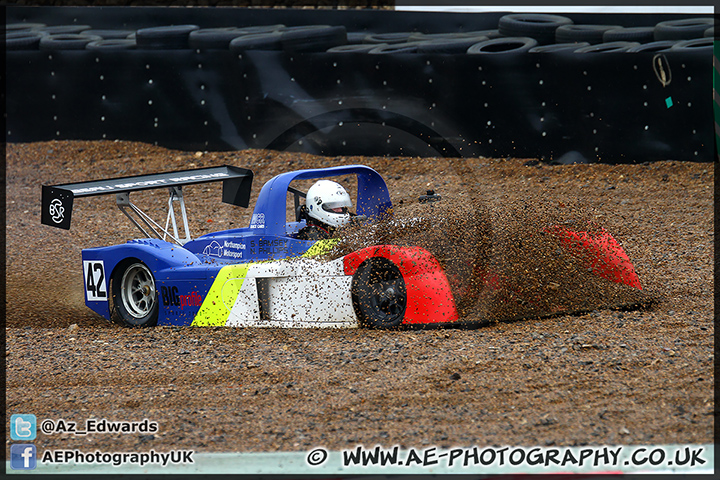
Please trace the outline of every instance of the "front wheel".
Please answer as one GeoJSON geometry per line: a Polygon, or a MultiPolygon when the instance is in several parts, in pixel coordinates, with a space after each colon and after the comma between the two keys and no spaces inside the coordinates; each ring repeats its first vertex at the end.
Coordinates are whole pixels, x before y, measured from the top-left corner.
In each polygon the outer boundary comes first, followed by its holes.
{"type": "Polygon", "coordinates": [[[388,259],[381,257],[373,257],[364,261],[359,267],[353,277],[351,290],[353,305],[361,325],[367,327],[388,329],[399,326],[404,319],[407,301],[406,284],[398,267],[388,259]]]}
{"type": "Polygon", "coordinates": [[[153,326],[157,324],[159,307],[158,302],[158,295],[155,285],[154,277],[147,265],[139,261],[133,261],[118,269],[117,273],[113,276],[112,291],[114,308],[113,315],[113,320],[117,323],[128,326],[143,327],[153,326]]]}

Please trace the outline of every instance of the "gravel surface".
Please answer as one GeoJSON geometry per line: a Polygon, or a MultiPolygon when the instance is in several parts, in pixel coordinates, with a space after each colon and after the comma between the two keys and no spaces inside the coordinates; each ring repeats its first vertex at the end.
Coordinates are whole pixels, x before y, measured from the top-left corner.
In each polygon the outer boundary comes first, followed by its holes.
{"type": "MultiPolygon", "coordinates": [[[[179,448],[208,452],[267,451],[305,451],[318,446],[339,449],[380,444],[386,447],[517,445],[562,446],[618,444],[712,443],[713,439],[713,165],[669,161],[634,165],[547,165],[528,159],[332,158],[254,150],[235,152],[179,152],[139,143],[66,141],[7,145],[7,319],[6,341],[7,413],[33,413],[38,417],[83,422],[89,418],[160,422],[157,433],[71,435],[38,433],[37,449],[73,448],[112,451],[167,451],[179,448]],[[579,312],[549,316],[541,310],[520,321],[496,321],[474,328],[387,331],[163,327],[131,330],[110,324],[84,307],[80,253],[83,248],[121,243],[137,234],[116,208],[112,196],[76,200],[70,232],[40,225],[41,185],[227,164],[251,168],[255,173],[255,197],[263,183],[277,173],[293,169],[355,163],[367,164],[384,175],[395,203],[412,204],[429,188],[451,201],[483,206],[492,225],[494,254],[542,265],[531,246],[519,249],[512,239],[552,218],[589,219],[609,229],[634,261],[649,307],[617,310],[597,296],[579,312]],[[524,254],[503,255],[500,247],[512,245],[524,254]]],[[[193,235],[248,224],[250,211],[220,203],[220,185],[209,184],[185,188],[193,235]]],[[[162,219],[165,191],[137,195],[137,203],[162,219]]],[[[573,289],[580,295],[593,285],[573,289]]]]}

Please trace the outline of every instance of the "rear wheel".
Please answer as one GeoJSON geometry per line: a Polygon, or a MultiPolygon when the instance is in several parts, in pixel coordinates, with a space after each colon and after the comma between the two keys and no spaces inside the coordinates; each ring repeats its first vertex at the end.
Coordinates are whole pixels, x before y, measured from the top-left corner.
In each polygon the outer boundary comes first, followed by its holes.
{"type": "Polygon", "coordinates": [[[158,302],[158,295],[153,274],[145,263],[136,260],[129,262],[117,269],[117,273],[113,276],[112,287],[113,303],[115,307],[113,313],[113,320],[123,325],[141,327],[153,326],[157,324],[159,307],[158,302]]]}
{"type": "Polygon", "coordinates": [[[396,265],[388,259],[380,257],[373,257],[363,262],[358,269],[353,277],[351,290],[353,305],[361,325],[366,327],[387,329],[400,326],[404,318],[407,301],[407,294],[405,282],[400,271],[396,265]]]}

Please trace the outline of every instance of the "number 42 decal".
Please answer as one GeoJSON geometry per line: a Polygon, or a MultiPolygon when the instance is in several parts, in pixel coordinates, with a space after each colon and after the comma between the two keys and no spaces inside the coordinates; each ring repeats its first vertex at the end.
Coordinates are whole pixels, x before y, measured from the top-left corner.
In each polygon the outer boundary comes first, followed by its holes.
{"type": "Polygon", "coordinates": [[[83,261],[84,274],[85,280],[85,286],[87,301],[100,301],[107,300],[108,298],[103,261],[83,261]]]}

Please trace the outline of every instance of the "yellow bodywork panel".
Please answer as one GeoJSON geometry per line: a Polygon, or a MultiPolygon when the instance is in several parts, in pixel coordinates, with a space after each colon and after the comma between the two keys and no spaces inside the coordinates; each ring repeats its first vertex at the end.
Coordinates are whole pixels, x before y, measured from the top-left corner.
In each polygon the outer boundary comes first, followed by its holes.
{"type": "Polygon", "coordinates": [[[332,239],[320,240],[313,244],[301,257],[307,258],[322,255],[327,253],[331,251],[333,247],[339,243],[339,239],[335,238],[332,239]]]}
{"type": "Polygon", "coordinates": [[[219,272],[191,325],[194,326],[223,326],[225,325],[246,276],[249,268],[253,264],[241,264],[223,267],[219,272]]]}

